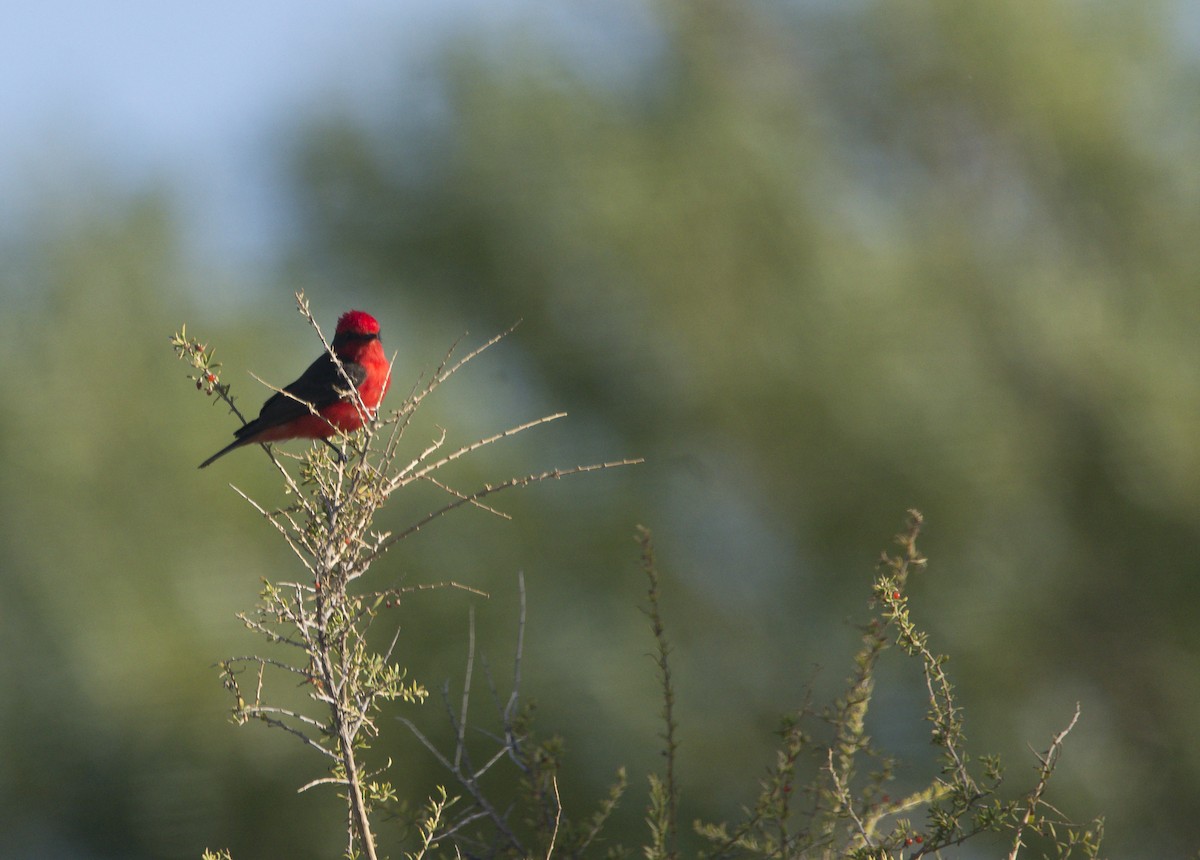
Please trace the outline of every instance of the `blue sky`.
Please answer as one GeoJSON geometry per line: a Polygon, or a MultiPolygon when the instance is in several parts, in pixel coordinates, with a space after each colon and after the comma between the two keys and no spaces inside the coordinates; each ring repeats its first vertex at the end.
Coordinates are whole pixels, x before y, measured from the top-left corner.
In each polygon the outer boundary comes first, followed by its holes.
{"type": "Polygon", "coordinates": [[[38,3],[0,3],[0,240],[41,210],[55,213],[53,202],[76,206],[81,191],[106,184],[122,191],[167,182],[194,251],[217,268],[266,262],[289,228],[279,158],[290,133],[317,112],[347,103],[361,109],[399,83],[402,71],[418,74],[435,59],[446,36],[464,29],[484,38],[509,31],[549,30],[562,50],[593,73],[620,79],[655,49],[646,26],[646,5],[635,0],[394,0],[345,0],[341,2],[254,0],[184,3],[159,0],[48,0],[38,3]]]}
{"type": "Polygon", "coordinates": [[[349,0],[340,3],[267,1],[182,3],[142,0],[98,3],[82,0],[5,4],[0,15],[0,193],[4,218],[22,218],[40,198],[70,193],[79,182],[99,175],[121,189],[166,179],[182,198],[182,215],[200,250],[252,261],[266,249],[280,228],[276,152],[282,136],[305,114],[330,101],[358,100],[387,85],[400,63],[420,63],[447,30],[462,25],[485,28],[521,3],[478,0],[349,0]]]}

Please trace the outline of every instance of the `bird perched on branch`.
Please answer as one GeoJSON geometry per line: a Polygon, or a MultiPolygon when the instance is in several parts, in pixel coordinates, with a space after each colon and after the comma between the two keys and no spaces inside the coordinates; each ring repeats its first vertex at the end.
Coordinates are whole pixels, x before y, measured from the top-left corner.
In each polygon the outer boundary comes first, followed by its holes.
{"type": "Polygon", "coordinates": [[[204,468],[227,453],[244,445],[300,438],[325,440],[339,432],[346,433],[362,428],[365,418],[372,418],[390,387],[390,363],[384,353],[380,340],[380,325],[376,319],[363,311],[351,310],[339,317],[331,349],[341,364],[344,375],[329,352],[323,354],[297,379],[265,402],[257,418],[235,431],[235,440],[202,463],[199,468],[204,468]],[[358,399],[349,393],[350,382],[358,394],[358,399]]]}

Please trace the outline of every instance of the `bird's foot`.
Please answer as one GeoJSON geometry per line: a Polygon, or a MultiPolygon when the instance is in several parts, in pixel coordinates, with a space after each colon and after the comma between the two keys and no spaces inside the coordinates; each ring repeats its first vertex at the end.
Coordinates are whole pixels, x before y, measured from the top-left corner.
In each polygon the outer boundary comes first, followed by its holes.
{"type": "Polygon", "coordinates": [[[323,438],[322,441],[331,448],[337,458],[339,464],[345,465],[348,461],[348,458],[345,452],[327,438],[323,438]]]}

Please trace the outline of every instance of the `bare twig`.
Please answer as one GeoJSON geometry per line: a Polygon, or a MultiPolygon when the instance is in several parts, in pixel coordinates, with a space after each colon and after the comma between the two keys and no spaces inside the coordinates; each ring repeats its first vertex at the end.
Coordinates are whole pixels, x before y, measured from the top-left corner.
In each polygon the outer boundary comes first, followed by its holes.
{"type": "Polygon", "coordinates": [[[461,700],[461,709],[458,720],[458,728],[454,764],[456,769],[460,768],[466,748],[465,738],[475,651],[475,626],[474,607],[468,609],[468,653],[461,700]]]}
{"type": "Polygon", "coordinates": [[[558,833],[562,810],[561,800],[559,794],[558,785],[556,776],[552,776],[552,784],[555,802],[555,812],[554,825],[546,855],[546,860],[550,860],[553,853],[558,833]]]}
{"type": "Polygon", "coordinates": [[[521,683],[521,672],[526,622],[526,596],[524,571],[518,571],[518,583],[519,609],[517,639],[514,654],[513,683],[511,692],[503,714],[505,727],[510,726],[515,718],[521,683]]]}
{"type": "Polygon", "coordinates": [[[1007,860],[1016,860],[1023,844],[1022,838],[1026,829],[1035,818],[1038,806],[1044,802],[1042,799],[1053,771],[1055,768],[1067,735],[1071,732],[1080,718],[1081,705],[1077,702],[1073,715],[1067,726],[1052,737],[1051,744],[1044,754],[1036,754],[1039,762],[1039,780],[1026,799],[1025,810],[1015,830],[1012,847],[1007,860]]]}
{"type": "Polygon", "coordinates": [[[426,465],[423,469],[410,473],[403,469],[386,485],[389,492],[413,480],[423,478],[459,458],[486,446],[511,437],[538,426],[566,417],[566,413],[555,413],[524,423],[457,449],[441,459],[426,465]]]}
{"type": "Polygon", "coordinates": [[[494,485],[490,484],[472,493],[429,513],[404,530],[383,541],[367,558],[372,561],[396,543],[414,534],[431,522],[468,503],[472,503],[492,494],[522,487],[548,480],[553,480],[594,471],[644,463],[642,457],[569,468],[549,470],[541,473],[511,478],[494,485]]]}

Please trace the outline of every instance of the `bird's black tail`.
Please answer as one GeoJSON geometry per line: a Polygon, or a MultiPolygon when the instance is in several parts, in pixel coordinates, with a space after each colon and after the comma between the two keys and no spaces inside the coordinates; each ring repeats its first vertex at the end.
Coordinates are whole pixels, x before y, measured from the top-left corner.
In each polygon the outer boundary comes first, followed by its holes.
{"type": "Polygon", "coordinates": [[[248,443],[249,439],[235,439],[234,441],[201,463],[198,468],[205,468],[216,460],[233,450],[248,443]]]}
{"type": "Polygon", "coordinates": [[[236,448],[250,443],[259,432],[268,428],[264,426],[261,417],[244,424],[234,431],[235,440],[200,464],[198,468],[205,468],[213,462],[236,448]]]}

